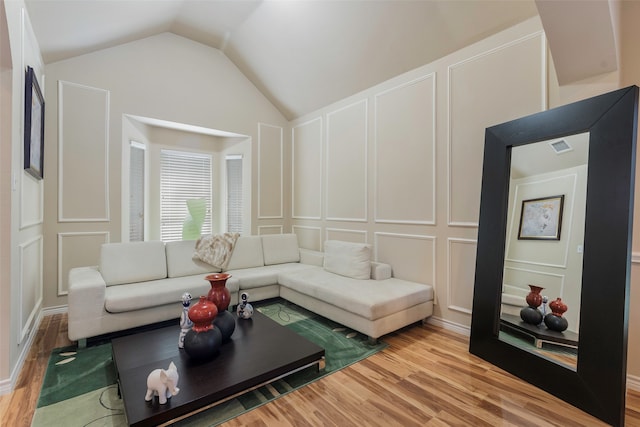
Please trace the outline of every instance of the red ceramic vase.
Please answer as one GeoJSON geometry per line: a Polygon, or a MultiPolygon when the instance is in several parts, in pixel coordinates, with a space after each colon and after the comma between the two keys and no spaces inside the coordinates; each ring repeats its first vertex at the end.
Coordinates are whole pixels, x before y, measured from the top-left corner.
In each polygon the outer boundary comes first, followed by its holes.
{"type": "Polygon", "coordinates": [[[188,312],[188,316],[194,324],[192,328],[194,332],[204,332],[213,329],[213,321],[218,314],[218,310],[216,305],[210,301],[204,296],[200,296],[199,302],[191,306],[188,312]]]}
{"type": "Polygon", "coordinates": [[[567,311],[568,308],[566,304],[558,297],[557,299],[549,303],[549,306],[553,314],[559,317],[562,317],[563,313],[567,311]]]}
{"type": "Polygon", "coordinates": [[[537,308],[541,305],[543,298],[541,292],[544,288],[539,286],[533,285],[528,285],[530,288],[530,293],[526,297],[526,301],[529,306],[533,308],[537,308]]]}
{"type": "Polygon", "coordinates": [[[227,310],[231,300],[230,292],[226,287],[226,281],[232,276],[227,273],[216,273],[205,276],[205,280],[209,281],[211,285],[211,288],[207,295],[207,299],[216,305],[219,313],[227,310]]]}

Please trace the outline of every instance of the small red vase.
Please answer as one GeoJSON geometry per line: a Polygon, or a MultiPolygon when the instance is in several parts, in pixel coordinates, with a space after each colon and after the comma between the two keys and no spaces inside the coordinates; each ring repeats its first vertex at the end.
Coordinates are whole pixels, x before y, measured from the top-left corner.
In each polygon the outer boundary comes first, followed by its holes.
{"type": "Polygon", "coordinates": [[[188,317],[194,324],[192,328],[194,332],[204,332],[213,329],[213,321],[218,314],[218,310],[216,305],[210,301],[204,296],[200,296],[199,302],[191,306],[188,312],[188,317]]]}
{"type": "Polygon", "coordinates": [[[528,285],[531,291],[526,297],[526,301],[529,306],[533,308],[536,308],[540,306],[543,300],[543,296],[539,293],[545,288],[534,285],[528,285]]]}
{"type": "Polygon", "coordinates": [[[226,287],[226,281],[232,276],[227,273],[216,273],[205,276],[205,280],[209,281],[211,285],[211,288],[207,295],[207,299],[216,305],[219,313],[220,312],[227,310],[231,300],[230,292],[226,287]]]}
{"type": "Polygon", "coordinates": [[[563,313],[567,311],[568,308],[566,304],[558,297],[557,299],[549,303],[549,306],[553,314],[559,317],[562,317],[563,313]]]}

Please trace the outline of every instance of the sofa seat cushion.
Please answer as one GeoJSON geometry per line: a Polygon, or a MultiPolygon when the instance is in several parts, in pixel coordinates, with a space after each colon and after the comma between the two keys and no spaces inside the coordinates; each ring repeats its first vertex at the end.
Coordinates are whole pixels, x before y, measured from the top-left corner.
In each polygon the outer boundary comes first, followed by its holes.
{"type": "Polygon", "coordinates": [[[334,274],[318,267],[308,267],[310,268],[284,272],[280,274],[279,279],[281,286],[287,287],[302,294],[321,300],[327,303],[370,320],[375,320],[404,310],[415,305],[433,300],[434,296],[433,287],[429,285],[416,283],[394,278],[382,280],[369,280],[355,279],[334,274]]]}
{"type": "MultiPolygon", "coordinates": [[[[107,287],[105,294],[105,309],[111,313],[119,313],[155,307],[170,304],[176,304],[176,317],[180,317],[182,294],[188,291],[193,297],[192,304],[196,302],[201,295],[207,295],[212,286],[204,278],[203,274],[183,277],[172,278],[107,287]]],[[[229,290],[233,293],[238,291],[237,286],[234,290],[228,285],[229,290]]]]}
{"type": "Polygon", "coordinates": [[[237,286],[241,290],[251,289],[271,285],[278,284],[278,280],[280,273],[288,271],[294,271],[309,268],[309,266],[297,263],[287,263],[285,264],[278,264],[259,267],[227,271],[232,277],[227,281],[227,285],[237,286]]]}

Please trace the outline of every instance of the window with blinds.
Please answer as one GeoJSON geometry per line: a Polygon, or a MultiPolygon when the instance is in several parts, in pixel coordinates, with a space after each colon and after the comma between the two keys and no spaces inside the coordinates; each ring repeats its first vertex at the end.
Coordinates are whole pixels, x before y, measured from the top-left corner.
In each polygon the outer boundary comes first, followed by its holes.
{"type": "Polygon", "coordinates": [[[228,155],[226,158],[227,184],[227,226],[228,232],[233,232],[242,233],[242,213],[243,209],[242,196],[242,155],[228,155]]]}
{"type": "Polygon", "coordinates": [[[160,157],[160,189],[161,199],[160,206],[161,240],[167,242],[182,239],[182,226],[188,214],[186,201],[190,199],[198,199],[202,198],[206,200],[206,215],[200,234],[211,234],[212,226],[212,174],[211,169],[212,159],[210,155],[189,152],[169,150],[161,150],[160,157]]]}
{"type": "Polygon", "coordinates": [[[145,145],[134,141],[130,141],[130,159],[129,182],[129,241],[144,241],[144,234],[145,212],[144,210],[145,200],[145,145]]]}

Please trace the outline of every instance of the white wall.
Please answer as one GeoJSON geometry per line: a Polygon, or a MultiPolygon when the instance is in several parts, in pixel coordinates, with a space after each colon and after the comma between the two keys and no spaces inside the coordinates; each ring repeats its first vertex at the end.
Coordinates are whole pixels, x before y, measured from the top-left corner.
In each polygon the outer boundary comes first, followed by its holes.
{"type": "MultiPolygon", "coordinates": [[[[50,172],[46,185],[45,212],[45,307],[66,304],[66,271],[79,262],[88,265],[95,265],[100,244],[106,241],[117,242],[122,240],[122,230],[128,219],[122,212],[128,166],[126,149],[130,139],[138,137],[155,146],[179,143],[207,151],[209,145],[219,144],[210,137],[155,128],[147,129],[133,123],[130,116],[162,120],[245,135],[252,141],[259,141],[262,123],[277,128],[287,126],[287,121],[220,51],[169,33],[165,33],[120,46],[46,65],[48,85],[46,95],[49,105],[45,137],[49,144],[44,168],[50,172]],[[85,257],[78,258],[79,248],[85,248],[85,257]]],[[[259,152],[258,143],[248,143],[242,150],[248,152],[250,185],[256,189],[260,162],[250,162],[259,152]]],[[[258,192],[250,191],[253,196],[248,207],[253,214],[248,218],[257,218],[258,192]]],[[[213,151],[226,150],[230,144],[223,140],[213,151]]],[[[251,232],[256,232],[259,220],[252,224],[251,232]]],[[[151,233],[148,238],[158,238],[157,234],[151,233]]],[[[273,196],[284,197],[274,192],[273,196]]]]}
{"type": "MultiPolygon", "coordinates": [[[[0,314],[0,393],[10,389],[17,378],[38,321],[42,304],[43,264],[43,181],[35,179],[23,170],[23,141],[25,69],[29,66],[33,67],[41,89],[45,89],[44,68],[38,45],[22,0],[4,2],[0,5],[6,13],[6,26],[4,17],[0,15],[2,42],[2,111],[1,158],[0,165],[2,205],[0,217],[0,253],[2,260],[0,279],[0,292],[2,300],[0,314]]],[[[48,175],[45,167],[44,174],[46,180],[48,175]]]]}
{"type": "MultiPolygon", "coordinates": [[[[640,35],[637,24],[640,13],[640,3],[620,2],[619,42],[621,49],[621,67],[619,71],[604,74],[569,85],[559,86],[538,18],[530,20],[455,53],[293,121],[292,142],[292,172],[307,169],[321,171],[323,176],[303,182],[310,189],[320,189],[320,209],[315,194],[293,189],[291,202],[294,207],[292,228],[304,248],[320,249],[324,240],[330,238],[373,243],[376,259],[392,263],[395,276],[435,284],[436,300],[433,321],[464,332],[468,331],[472,302],[484,132],[486,127],[549,108],[556,107],[640,82],[640,58],[636,41],[640,35]],[[320,214],[320,218],[295,218],[295,212],[304,208],[320,214]],[[296,146],[323,154],[314,158],[295,155],[296,146]],[[343,200],[351,201],[345,212],[334,212],[343,200]],[[353,122],[339,134],[331,124],[344,128],[347,117],[353,122]],[[349,181],[348,185],[337,187],[335,177],[349,181]],[[366,165],[362,165],[362,152],[366,154],[366,165]],[[366,204],[366,215],[362,215],[362,203],[366,204]],[[350,160],[340,161],[340,155],[350,160]]],[[[628,377],[632,386],[640,388],[640,336],[636,330],[640,324],[640,288],[638,270],[640,254],[636,248],[632,265],[628,365],[628,377]]],[[[635,220],[634,249],[640,239],[640,227],[635,220]]]]}
{"type": "Polygon", "coordinates": [[[539,20],[533,19],[446,57],[397,77],[292,122],[292,227],[302,246],[320,250],[325,239],[341,239],[372,243],[376,260],[391,263],[395,277],[433,284],[436,290],[435,319],[463,331],[469,327],[474,282],[476,242],[485,127],[542,110],[547,107],[547,54],[545,40],[539,20]]]}

